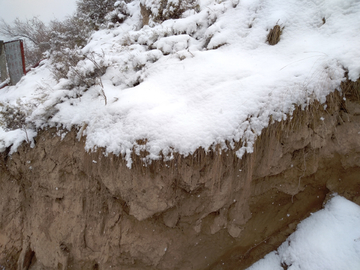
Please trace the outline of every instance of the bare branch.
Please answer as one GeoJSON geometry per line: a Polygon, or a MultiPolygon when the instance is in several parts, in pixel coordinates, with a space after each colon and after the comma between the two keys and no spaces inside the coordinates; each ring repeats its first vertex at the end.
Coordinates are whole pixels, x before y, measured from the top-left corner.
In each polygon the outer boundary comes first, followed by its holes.
{"type": "Polygon", "coordinates": [[[33,19],[29,19],[22,21],[16,17],[12,25],[9,24],[3,19],[0,20],[0,34],[1,34],[10,38],[19,38],[19,37],[27,39],[37,46],[40,46],[41,44],[48,43],[49,37],[49,30],[45,24],[40,20],[36,17],[31,18],[33,19]]]}

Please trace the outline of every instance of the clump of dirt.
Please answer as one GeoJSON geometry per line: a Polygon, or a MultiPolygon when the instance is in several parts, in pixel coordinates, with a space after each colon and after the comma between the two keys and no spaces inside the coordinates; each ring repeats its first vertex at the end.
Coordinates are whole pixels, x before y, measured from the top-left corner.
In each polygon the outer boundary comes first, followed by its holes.
{"type": "Polygon", "coordinates": [[[327,107],[315,102],[305,110],[298,108],[287,121],[271,123],[256,141],[254,153],[245,155],[240,161],[234,151],[225,151],[199,149],[192,155],[185,157],[178,154],[170,161],[154,161],[145,167],[140,157],[134,155],[133,169],[128,169],[124,160],[116,155],[103,156],[103,148],[90,154],[84,151],[85,139],[77,140],[77,130],[71,130],[62,140],[55,129],[40,131],[34,149],[25,144],[12,157],[2,153],[0,160],[0,265],[8,269],[139,269],[244,269],[269,252],[277,248],[295,228],[297,224],[311,213],[320,209],[332,193],[336,192],[360,205],[360,138],[358,134],[358,124],[360,120],[360,104],[356,94],[357,84],[348,82],[343,87],[345,97],[336,91],[328,97],[327,107]]]}

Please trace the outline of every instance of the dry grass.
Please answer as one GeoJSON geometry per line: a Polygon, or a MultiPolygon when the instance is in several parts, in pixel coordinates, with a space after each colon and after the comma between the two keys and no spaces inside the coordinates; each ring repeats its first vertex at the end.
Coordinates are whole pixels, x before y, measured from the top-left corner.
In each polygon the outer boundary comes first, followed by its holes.
{"type": "Polygon", "coordinates": [[[282,33],[283,28],[276,24],[269,32],[268,36],[267,37],[267,41],[269,44],[270,45],[275,45],[280,41],[280,37],[282,33]]]}
{"type": "Polygon", "coordinates": [[[341,85],[342,92],[344,93],[345,97],[356,100],[356,101],[360,101],[360,77],[357,81],[353,81],[347,80],[342,82],[341,85]]]}

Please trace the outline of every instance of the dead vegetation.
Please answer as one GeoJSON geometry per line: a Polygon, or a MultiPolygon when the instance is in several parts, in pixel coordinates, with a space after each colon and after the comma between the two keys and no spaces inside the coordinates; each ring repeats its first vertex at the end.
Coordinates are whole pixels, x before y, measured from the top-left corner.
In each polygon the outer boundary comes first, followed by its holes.
{"type": "Polygon", "coordinates": [[[26,122],[26,118],[29,112],[25,110],[22,109],[22,104],[18,101],[17,107],[16,105],[13,105],[0,103],[0,126],[2,126],[5,130],[10,131],[18,129],[21,129],[25,134],[27,143],[31,142],[30,141],[28,135],[27,128],[32,125],[31,124],[26,122]]]}
{"type": "Polygon", "coordinates": [[[188,10],[192,10],[199,11],[199,6],[196,0],[187,0],[175,2],[166,0],[162,0],[158,1],[154,1],[149,4],[143,0],[140,4],[141,12],[143,19],[143,25],[148,25],[151,19],[153,22],[160,23],[169,19],[176,19],[180,18],[184,12],[188,10]],[[152,12],[152,7],[157,7],[158,9],[156,14],[152,12]]]}
{"type": "Polygon", "coordinates": [[[360,100],[360,78],[356,81],[352,81],[348,79],[342,82],[341,85],[342,92],[344,93],[345,97],[347,97],[352,98],[356,100],[360,100]]]}
{"type": "Polygon", "coordinates": [[[269,45],[275,45],[280,41],[280,37],[284,28],[281,28],[277,23],[272,29],[271,28],[267,37],[267,41],[269,45]]]}

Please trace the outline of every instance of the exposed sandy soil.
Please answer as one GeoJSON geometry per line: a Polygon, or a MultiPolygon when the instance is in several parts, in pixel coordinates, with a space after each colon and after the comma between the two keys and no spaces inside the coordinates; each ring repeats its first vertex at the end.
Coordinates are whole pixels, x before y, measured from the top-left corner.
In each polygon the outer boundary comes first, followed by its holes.
{"type": "MultiPolygon", "coordinates": [[[[334,191],[360,205],[360,104],[353,91],[349,91],[345,100],[336,93],[329,96],[326,110],[316,102],[306,110],[297,110],[292,120],[271,124],[258,139],[254,152],[239,160],[233,151],[222,152],[215,150],[206,153],[201,149],[189,157],[176,156],[171,162],[156,161],[146,167],[135,154],[132,170],[128,169],[122,158],[112,155],[104,157],[102,148],[91,154],[84,151],[84,137],[79,142],[75,129],[70,132],[62,139],[53,128],[39,133],[35,148],[31,149],[26,143],[11,157],[3,153],[0,160],[0,268],[11,269],[164,269],[244,269],[281,244],[301,220],[320,208],[334,191]]],[[[347,84],[353,90],[360,84],[347,84]]]]}

